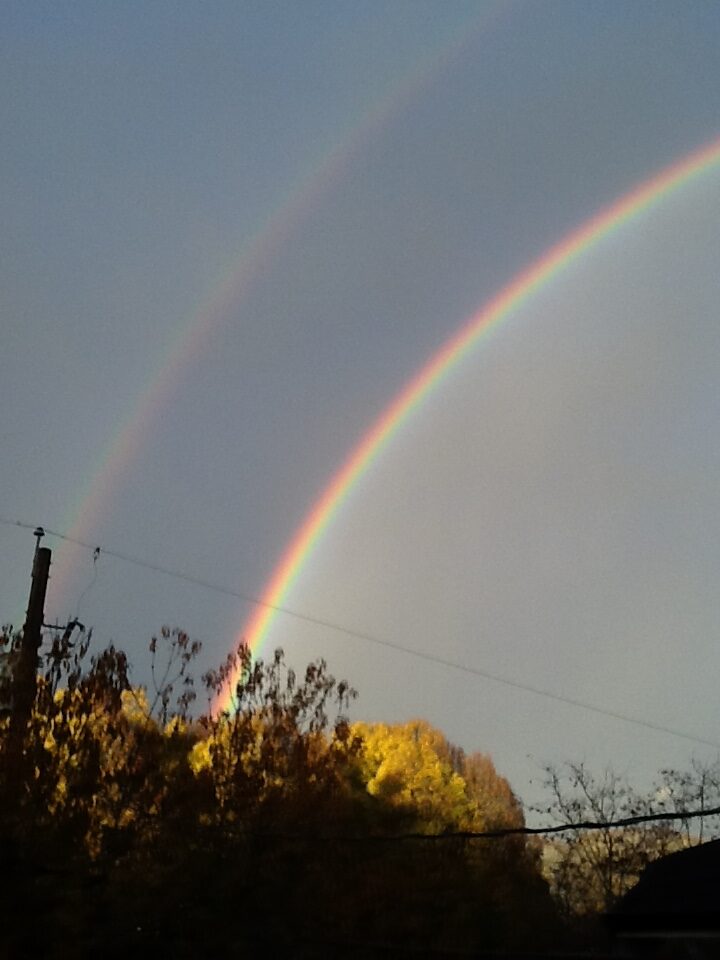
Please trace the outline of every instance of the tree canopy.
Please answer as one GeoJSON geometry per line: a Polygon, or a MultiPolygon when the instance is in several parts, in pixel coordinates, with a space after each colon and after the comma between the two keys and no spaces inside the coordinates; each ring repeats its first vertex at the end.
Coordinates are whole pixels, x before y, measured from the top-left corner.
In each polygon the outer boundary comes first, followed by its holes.
{"type": "MultiPolygon", "coordinates": [[[[354,690],[318,659],[297,676],[279,649],[268,661],[253,658],[243,646],[203,678],[210,703],[232,682],[232,710],[194,716],[195,690],[192,668],[201,646],[182,631],[164,628],[150,643],[151,685],[133,686],[126,657],[113,646],[93,654],[89,635],[75,644],[56,638],[45,657],[20,755],[9,747],[10,714],[0,715],[0,854],[11,882],[1,905],[0,953],[7,955],[126,957],[128,951],[148,948],[190,958],[219,950],[238,956],[283,949],[308,957],[352,950],[365,957],[387,949],[477,950],[525,949],[563,940],[572,926],[560,927],[558,908],[568,921],[600,914],[637,880],[645,864],[664,853],[716,834],[715,821],[569,832],[546,844],[520,833],[488,840],[482,832],[523,828],[523,806],[485,753],[465,753],[424,719],[394,724],[349,721],[354,690]]],[[[694,764],[689,771],[663,770],[649,800],[610,770],[598,779],[580,763],[547,772],[551,822],[609,821],[630,813],[713,805],[720,799],[718,767],[694,764]]],[[[20,639],[7,629],[0,640],[10,654],[20,639]]]]}

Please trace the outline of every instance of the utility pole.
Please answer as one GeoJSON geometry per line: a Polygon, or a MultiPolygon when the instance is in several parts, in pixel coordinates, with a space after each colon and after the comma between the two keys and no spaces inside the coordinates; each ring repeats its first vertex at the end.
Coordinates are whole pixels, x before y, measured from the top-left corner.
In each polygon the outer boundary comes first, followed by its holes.
{"type": "Polygon", "coordinates": [[[41,526],[35,530],[36,542],[28,607],[20,645],[12,672],[11,694],[12,698],[10,724],[8,734],[8,758],[12,772],[19,776],[21,771],[24,738],[31,716],[36,694],[38,659],[44,615],[44,608],[51,558],[51,549],[39,546],[45,531],[41,526]]]}

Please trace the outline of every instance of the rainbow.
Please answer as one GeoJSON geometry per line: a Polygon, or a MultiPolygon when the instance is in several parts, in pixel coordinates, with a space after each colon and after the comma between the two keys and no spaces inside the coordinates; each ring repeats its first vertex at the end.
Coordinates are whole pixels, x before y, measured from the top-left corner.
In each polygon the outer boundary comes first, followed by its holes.
{"type": "MultiPolygon", "coordinates": [[[[281,613],[288,594],[324,532],[356,484],[419,406],[479,341],[537,292],[610,233],[655,205],[675,191],[720,163],[720,142],[718,138],[664,169],[597,213],[553,246],[518,274],[459,329],[432,357],[398,394],[352,450],[342,466],[333,476],[290,541],[265,588],[256,609],[239,636],[252,652],[258,652],[276,616],[281,613]]],[[[232,709],[232,695],[238,676],[214,704],[215,711],[232,709]]]]}
{"type": "MultiPolygon", "coordinates": [[[[338,184],[355,157],[442,73],[461,57],[483,32],[491,30],[511,12],[507,0],[497,0],[458,24],[438,46],[408,68],[363,114],[340,133],[335,142],[326,148],[271,212],[256,227],[246,244],[228,260],[222,272],[217,275],[193,312],[180,323],[170,348],[157,363],[148,382],[106,446],[73,503],[68,506],[58,528],[67,533],[56,556],[50,586],[49,605],[56,610],[67,608],[74,565],[66,561],[65,552],[74,542],[94,542],[94,532],[122,482],[129,464],[136,460],[154,426],[190,366],[198,359],[211,335],[241,303],[246,294],[266,270],[306,216],[338,184]]],[[[78,612],[65,609],[63,615],[78,612]]]]}

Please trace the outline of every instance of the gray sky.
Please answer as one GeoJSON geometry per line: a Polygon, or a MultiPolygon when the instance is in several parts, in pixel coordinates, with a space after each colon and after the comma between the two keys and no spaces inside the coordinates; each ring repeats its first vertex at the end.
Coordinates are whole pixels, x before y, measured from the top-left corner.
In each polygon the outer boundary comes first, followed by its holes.
{"type": "MultiPolygon", "coordinates": [[[[465,320],[530,262],[595,212],[720,133],[717,105],[720,8],[711,2],[433,2],[264,2],[2,4],[0,103],[3,130],[0,289],[3,347],[0,516],[48,527],[256,598],[296,529],[343,460],[394,396],[465,320]],[[116,440],[130,424],[131,450],[119,457],[116,440]],[[167,366],[185,342],[188,362],[167,366]]],[[[715,704],[718,646],[720,334],[715,319],[719,280],[720,171],[714,169],[614,233],[558,276],[480,344],[426,400],[353,491],[296,582],[287,604],[304,614],[547,691],[720,742],[715,704]]],[[[539,764],[572,759],[614,763],[637,777],[717,750],[599,715],[287,617],[277,617],[270,638],[299,666],[319,654],[360,690],[356,716],[393,721],[423,715],[465,748],[488,751],[526,801],[536,799],[539,764]]],[[[48,538],[54,553],[48,619],[79,614],[99,638],[127,648],[143,681],[148,638],[163,623],[182,626],[205,643],[203,667],[220,662],[252,612],[251,604],[156,573],[48,538]]],[[[5,621],[23,619],[33,542],[28,530],[0,524],[0,608],[5,621]]]]}

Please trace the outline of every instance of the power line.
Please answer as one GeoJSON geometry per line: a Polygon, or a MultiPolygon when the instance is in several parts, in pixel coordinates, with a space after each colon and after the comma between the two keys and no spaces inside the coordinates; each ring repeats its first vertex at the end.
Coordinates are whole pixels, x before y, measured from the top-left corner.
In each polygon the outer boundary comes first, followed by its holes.
{"type": "MultiPolygon", "coordinates": [[[[626,723],[719,749],[720,742],[704,738],[664,725],[598,706],[579,699],[563,695],[482,669],[465,665],[435,654],[416,650],[399,643],[359,631],[330,620],[306,614],[284,606],[273,604],[249,594],[236,590],[127,554],[88,543],[45,527],[46,534],[93,552],[94,557],[101,553],[132,565],[182,581],[210,591],[270,609],[280,614],[360,640],[473,676],[483,678],[505,686],[626,723]]],[[[0,524],[33,530],[37,525],[0,518],[0,524]]]]}
{"type": "Polygon", "coordinates": [[[586,820],[539,827],[512,827],[492,829],[483,831],[455,831],[431,834],[413,832],[401,834],[353,835],[342,836],[271,833],[259,834],[252,830],[252,835],[281,840],[307,842],[390,843],[398,841],[417,841],[436,842],[452,840],[497,839],[514,836],[527,836],[544,835],[573,832],[618,829],[650,823],[677,821],[683,821],[720,815],[720,806],[704,809],[635,815],[608,821],[586,820]]]}

